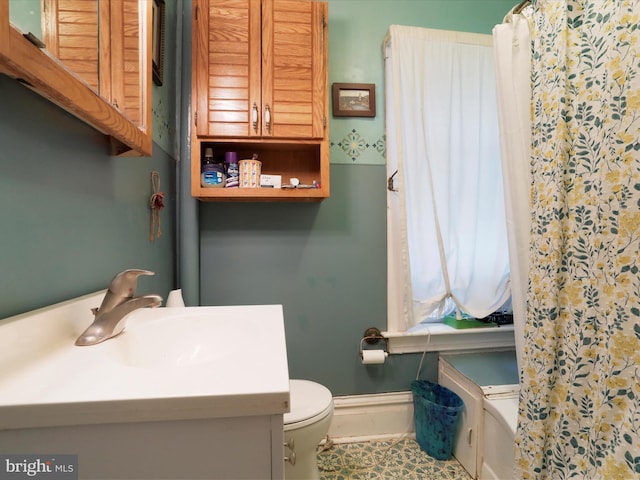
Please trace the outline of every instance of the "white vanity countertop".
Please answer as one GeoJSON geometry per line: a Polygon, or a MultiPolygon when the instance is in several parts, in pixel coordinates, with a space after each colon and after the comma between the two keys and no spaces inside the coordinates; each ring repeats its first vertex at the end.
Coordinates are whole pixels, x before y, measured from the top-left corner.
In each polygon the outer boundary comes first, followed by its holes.
{"type": "Polygon", "coordinates": [[[95,346],[76,347],[74,341],[94,319],[89,309],[99,306],[104,295],[104,291],[0,321],[0,430],[50,426],[190,419],[282,414],[289,411],[289,381],[282,305],[165,308],[141,309],[128,315],[126,330],[120,335],[95,346]]]}

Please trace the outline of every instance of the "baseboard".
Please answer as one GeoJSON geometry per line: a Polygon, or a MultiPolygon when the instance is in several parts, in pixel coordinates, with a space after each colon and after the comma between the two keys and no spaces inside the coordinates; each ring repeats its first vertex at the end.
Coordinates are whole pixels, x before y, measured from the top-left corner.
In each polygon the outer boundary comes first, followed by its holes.
{"type": "Polygon", "coordinates": [[[387,393],[334,397],[334,413],[328,434],[334,443],[344,443],[401,437],[405,436],[414,437],[413,410],[413,401],[411,392],[393,392],[387,393]]]}

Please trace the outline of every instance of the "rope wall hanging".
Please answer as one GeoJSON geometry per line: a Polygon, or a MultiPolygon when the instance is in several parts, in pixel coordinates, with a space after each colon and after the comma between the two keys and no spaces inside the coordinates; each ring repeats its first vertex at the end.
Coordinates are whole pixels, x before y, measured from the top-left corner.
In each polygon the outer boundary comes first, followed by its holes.
{"type": "Polygon", "coordinates": [[[160,176],[158,172],[152,170],[151,175],[151,182],[153,193],[150,198],[151,217],[150,236],[150,240],[153,241],[161,236],[161,225],[160,212],[164,206],[164,192],[160,192],[160,176]]]}

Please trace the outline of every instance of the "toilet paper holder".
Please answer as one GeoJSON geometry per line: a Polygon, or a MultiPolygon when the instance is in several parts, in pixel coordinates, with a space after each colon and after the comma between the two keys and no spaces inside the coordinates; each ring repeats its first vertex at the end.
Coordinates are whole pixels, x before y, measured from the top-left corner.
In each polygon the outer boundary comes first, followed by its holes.
{"type": "Polygon", "coordinates": [[[365,342],[370,345],[375,345],[382,341],[385,343],[384,350],[386,353],[388,346],[387,339],[384,337],[379,329],[374,327],[370,327],[365,330],[363,337],[360,342],[359,354],[360,358],[363,358],[363,345],[365,342]]]}

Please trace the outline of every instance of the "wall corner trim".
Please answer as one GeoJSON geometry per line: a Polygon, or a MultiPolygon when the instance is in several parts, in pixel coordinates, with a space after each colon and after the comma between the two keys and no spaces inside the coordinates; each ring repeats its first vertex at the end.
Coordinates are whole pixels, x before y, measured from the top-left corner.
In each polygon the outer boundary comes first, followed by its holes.
{"type": "Polygon", "coordinates": [[[334,414],[328,434],[332,441],[336,443],[345,443],[403,437],[414,437],[413,408],[413,399],[410,391],[334,397],[334,414]]]}

